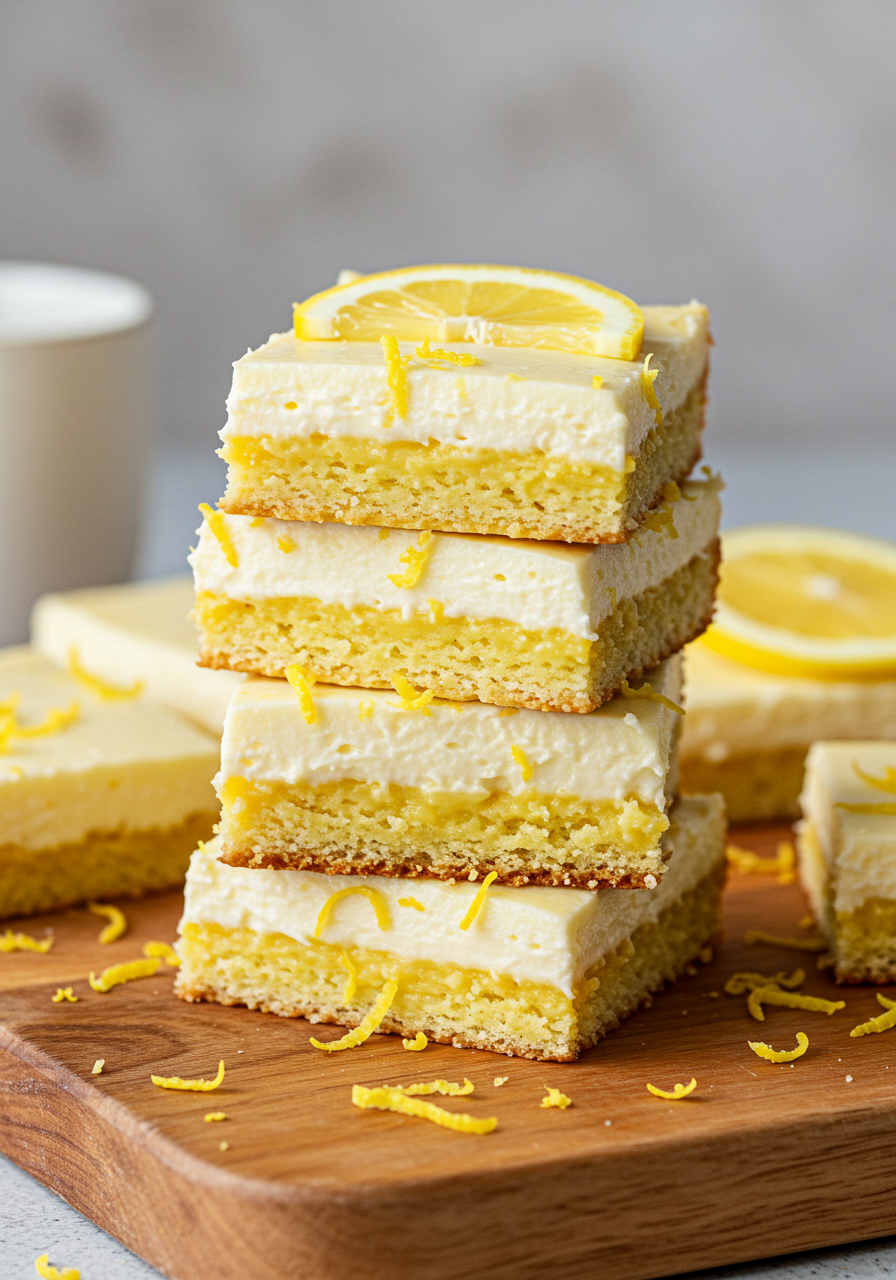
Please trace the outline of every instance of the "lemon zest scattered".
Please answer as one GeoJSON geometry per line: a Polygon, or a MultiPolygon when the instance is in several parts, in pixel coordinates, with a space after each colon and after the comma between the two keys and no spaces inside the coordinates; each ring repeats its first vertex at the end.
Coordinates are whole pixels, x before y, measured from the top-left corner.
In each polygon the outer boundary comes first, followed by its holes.
{"type": "Polygon", "coordinates": [[[618,691],[624,698],[633,699],[643,699],[659,703],[675,713],[683,716],[687,713],[684,708],[675,703],[670,699],[654,690],[648,682],[644,682],[636,688],[629,685],[627,681],[623,680],[618,691]]]}
{"type": "Polygon", "coordinates": [[[298,664],[291,664],[285,668],[286,678],[295,691],[297,695],[302,716],[308,725],[314,725],[318,719],[316,707],[311,692],[311,687],[315,682],[313,678],[309,678],[298,664]]]}
{"type": "Polygon", "coordinates": [[[600,375],[593,375],[592,381],[592,385],[594,389],[599,389],[603,384],[604,378],[600,375]]]}
{"type": "Polygon", "coordinates": [[[78,1001],[79,997],[74,995],[72,987],[70,986],[66,988],[57,988],[56,992],[51,998],[53,1003],[69,1002],[73,1003],[78,1001]]]}
{"type": "Polygon", "coordinates": [[[91,1073],[93,1075],[101,1074],[105,1063],[105,1059],[101,1058],[95,1061],[91,1073]]]}
{"type": "Polygon", "coordinates": [[[834,807],[851,813],[866,814],[892,815],[896,814],[896,802],[868,803],[859,803],[837,802],[834,807]]]}
{"type": "Polygon", "coordinates": [[[398,900],[399,907],[400,906],[408,908],[412,908],[420,912],[424,912],[426,910],[425,906],[416,899],[412,897],[405,897],[398,900]]]}
{"type": "Polygon", "coordinates": [[[430,340],[427,336],[415,352],[418,359],[431,362],[440,361],[460,366],[468,367],[475,365],[481,365],[484,361],[469,353],[457,353],[438,348],[430,349],[430,340]]]}
{"type": "Polygon", "coordinates": [[[263,527],[266,522],[266,518],[262,516],[255,516],[250,522],[249,527],[252,528],[263,527]]]}
{"type": "Polygon", "coordinates": [[[81,1280],[81,1271],[76,1268],[68,1268],[60,1269],[49,1263],[48,1254],[44,1253],[36,1259],[34,1264],[36,1272],[44,1280],[81,1280]]]}
{"type": "Polygon", "coordinates": [[[407,368],[411,357],[402,357],[396,337],[389,335],[381,335],[380,340],[385,360],[388,386],[392,397],[393,408],[403,420],[408,416],[408,381],[407,368]]]}
{"type": "Polygon", "coordinates": [[[819,952],[826,949],[828,943],[822,938],[798,938],[773,935],[761,930],[747,930],[744,935],[744,941],[748,944],[763,944],[772,945],[809,952],[819,952]]]}
{"type": "Polygon", "coordinates": [[[777,1063],[791,1062],[805,1054],[809,1043],[808,1037],[802,1032],[798,1032],[796,1036],[797,1042],[797,1048],[788,1051],[780,1050],[775,1050],[769,1045],[764,1042],[747,1042],[752,1051],[761,1058],[767,1061],[777,1063]]]}
{"type": "Polygon", "coordinates": [[[778,845],[778,851],[776,857],[761,857],[751,851],[732,845],[726,845],[726,857],[729,864],[733,869],[742,874],[775,874],[779,884],[785,885],[794,883],[796,878],[796,852],[791,841],[781,841],[778,845]]]}
{"type": "Polygon", "coordinates": [[[151,1074],[151,1080],[154,1085],[161,1088],[183,1091],[193,1091],[208,1092],[217,1088],[224,1081],[225,1069],[224,1059],[220,1059],[217,1074],[213,1080],[195,1079],[184,1079],[178,1076],[167,1077],[151,1074]]]}
{"type": "Polygon", "coordinates": [[[297,402],[293,401],[289,401],[284,404],[284,407],[288,410],[294,410],[298,407],[297,402]]]}
{"type": "Polygon", "coordinates": [[[458,399],[466,402],[467,396],[466,382],[464,377],[458,377],[456,380],[456,387],[458,399]]]}
{"type": "Polygon", "coordinates": [[[239,567],[239,559],[228,530],[224,513],[220,511],[215,511],[206,503],[200,503],[198,509],[205,518],[210,530],[217,540],[226,560],[234,568],[239,567]]]}
{"type": "Polygon", "coordinates": [[[402,1038],[402,1044],[404,1049],[410,1051],[421,1051],[426,1048],[428,1042],[428,1038],[422,1031],[418,1031],[413,1039],[402,1038]]]}
{"type": "Polygon", "coordinates": [[[51,948],[55,939],[51,936],[45,939],[39,940],[21,932],[14,933],[7,928],[6,934],[0,936],[0,953],[6,952],[25,951],[46,954],[51,948]]]}
{"type": "Polygon", "coordinates": [[[860,779],[868,785],[872,787],[890,794],[896,794],[896,768],[885,765],[883,778],[876,778],[863,771],[858,762],[853,760],[853,770],[860,779]]]}
{"type": "Polygon", "coordinates": [[[462,1085],[439,1078],[431,1082],[414,1083],[407,1086],[389,1086],[408,1096],[416,1096],[437,1094],[443,1096],[467,1096],[473,1093],[475,1086],[469,1079],[465,1077],[462,1085]]]}
{"type": "Polygon", "coordinates": [[[417,541],[417,549],[411,544],[399,558],[399,562],[408,566],[402,574],[393,574],[387,575],[389,581],[398,588],[407,589],[414,587],[421,577],[427,558],[429,545],[432,539],[432,531],[422,531],[419,535],[417,541]]]}
{"type": "Polygon", "coordinates": [[[104,993],[119,985],[145,977],[153,976],[159,968],[161,961],[155,958],[145,958],[108,967],[97,978],[92,970],[89,975],[89,984],[94,991],[104,993]]]}
{"type": "Polygon", "coordinates": [[[402,711],[422,711],[424,715],[430,716],[429,704],[434,700],[434,691],[425,690],[419,695],[400,670],[390,673],[390,681],[402,700],[400,704],[390,702],[388,705],[402,711]]]}
{"type": "Polygon", "coordinates": [[[514,373],[507,373],[507,380],[512,381],[519,381],[528,380],[527,376],[521,375],[514,373]]]}
{"type": "Polygon", "coordinates": [[[204,1115],[204,1122],[207,1123],[223,1121],[227,1119],[227,1115],[222,1111],[218,1111],[216,1112],[209,1112],[204,1115]]]}
{"type": "Polygon", "coordinates": [[[16,723],[12,735],[16,739],[30,739],[50,735],[60,731],[76,721],[80,715],[80,704],[76,701],[72,701],[67,708],[52,707],[48,709],[44,721],[34,726],[22,726],[16,723]]]}
{"type": "Polygon", "coordinates": [[[357,969],[344,947],[342,948],[339,963],[348,975],[344,989],[342,999],[343,1005],[348,1006],[356,994],[357,986],[357,969]]]}
{"type": "Polygon", "coordinates": [[[504,707],[498,712],[499,718],[506,718],[518,714],[519,708],[513,707],[504,707]]]}
{"type": "Polygon", "coordinates": [[[432,613],[434,622],[439,623],[444,622],[444,606],[442,602],[434,598],[428,598],[427,603],[432,613]]]}
{"type": "Polygon", "coordinates": [[[484,904],[488,889],[497,877],[497,872],[490,872],[479,887],[467,911],[458,926],[461,930],[466,931],[478,916],[484,904]]]}
{"type": "Polygon", "coordinates": [[[539,1104],[541,1108],[552,1108],[565,1109],[572,1105],[572,1100],[558,1089],[544,1085],[548,1092],[539,1104]]]}
{"type": "Polygon", "coordinates": [[[511,744],[511,750],[512,756],[515,762],[520,768],[523,782],[529,782],[533,776],[534,769],[522,748],[515,744],[511,744]]]}
{"type": "Polygon", "coordinates": [[[430,1102],[406,1095],[394,1089],[383,1087],[370,1089],[354,1084],[352,1091],[352,1103],[360,1108],[385,1110],[426,1119],[442,1127],[458,1132],[474,1134],[483,1134],[491,1132],[497,1127],[497,1118],[479,1119],[467,1114],[450,1112],[430,1102]]]}
{"type": "Polygon", "coordinates": [[[501,1087],[509,1081],[509,1076],[496,1076],[493,1081],[494,1087],[501,1087]]]}
{"type": "Polygon", "coordinates": [[[67,666],[68,672],[73,678],[100,698],[106,700],[126,700],[138,697],[145,689],[145,681],[138,679],[128,686],[118,686],[90,673],[83,667],[76,647],[72,646],[68,650],[68,659],[67,666]]]}
{"type": "Polygon", "coordinates": [[[802,985],[806,975],[804,970],[798,969],[788,977],[781,971],[771,977],[766,977],[761,973],[746,971],[732,974],[725,984],[724,989],[727,995],[740,996],[758,988],[775,987],[792,990],[802,985]]]}
{"type": "Polygon", "coordinates": [[[90,902],[86,905],[91,913],[107,918],[109,922],[102,930],[98,939],[101,944],[106,945],[113,943],[126,933],[128,926],[127,920],[123,912],[115,905],[90,902]]]}
{"type": "Polygon", "coordinates": [[[358,709],[358,720],[363,721],[372,717],[375,709],[375,703],[373,700],[365,701],[362,700],[359,704],[358,709]]]}
{"type": "Polygon", "coordinates": [[[387,539],[391,531],[389,528],[380,528],[378,532],[378,540],[382,541],[387,539]]]}
{"type": "Polygon", "coordinates": [[[337,903],[350,896],[362,896],[367,898],[375,912],[378,926],[381,931],[387,931],[390,927],[390,919],[387,904],[383,896],[377,889],[367,885],[354,885],[337,890],[329,896],[320,910],[313,935],[316,940],[320,938],[332,912],[337,903]]]}
{"type": "Polygon", "coordinates": [[[823,1013],[830,1015],[845,1007],[845,1001],[830,1001],[822,998],[809,996],[793,991],[784,991],[777,987],[769,986],[756,988],[750,992],[747,1003],[750,1014],[758,1021],[765,1021],[763,1004],[823,1013]]]}
{"type": "Polygon", "coordinates": [[[655,416],[655,423],[657,427],[662,426],[663,418],[663,412],[655,391],[654,384],[660,370],[650,370],[649,365],[654,353],[649,353],[645,359],[641,371],[641,387],[646,400],[650,408],[654,410],[655,416]]]}
{"type": "Polygon", "coordinates": [[[280,535],[277,539],[277,543],[279,550],[285,554],[293,552],[296,548],[296,543],[291,537],[284,535],[280,535]]]}
{"type": "Polygon", "coordinates": [[[387,981],[370,1011],[365,1016],[357,1027],[349,1031],[338,1040],[330,1042],[321,1042],[312,1037],[309,1041],[313,1046],[326,1052],[332,1052],[355,1047],[366,1041],[378,1028],[392,1004],[398,989],[398,978],[387,981]]]}
{"type": "Polygon", "coordinates": [[[856,1038],[867,1034],[882,1032],[896,1027],[896,1001],[890,1000],[880,993],[876,993],[878,1002],[884,1007],[885,1012],[876,1016],[850,1030],[850,1038],[856,1038]]]}
{"type": "Polygon", "coordinates": [[[156,958],[164,961],[168,967],[179,967],[181,961],[173,947],[169,943],[158,941],[148,941],[143,948],[143,956],[150,959],[156,958]]]}
{"type": "Polygon", "coordinates": [[[686,1085],[679,1083],[675,1084],[672,1091],[663,1090],[649,1083],[646,1086],[649,1092],[655,1096],[668,1100],[679,1100],[688,1096],[695,1090],[697,1083],[695,1078],[692,1078],[690,1082],[686,1085]]]}

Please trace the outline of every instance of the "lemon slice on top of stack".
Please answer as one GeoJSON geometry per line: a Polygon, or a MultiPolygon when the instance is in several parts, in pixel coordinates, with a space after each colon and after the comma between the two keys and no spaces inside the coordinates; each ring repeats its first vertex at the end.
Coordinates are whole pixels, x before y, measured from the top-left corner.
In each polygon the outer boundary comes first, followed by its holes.
{"type": "Polygon", "coordinates": [[[533,347],[628,360],[638,357],[643,335],[643,316],[637,305],[623,295],[582,278],[543,270],[483,265],[436,265],[399,269],[360,277],[315,295],[294,308],[295,336],[305,340],[378,341],[384,334],[406,341],[463,341],[502,346],[533,347]]]}
{"type": "Polygon", "coordinates": [[[732,531],[723,536],[723,558],[716,616],[702,642],[716,652],[772,673],[827,679],[886,678],[896,676],[896,545],[862,535],[804,526],[766,525],[732,531]]]}

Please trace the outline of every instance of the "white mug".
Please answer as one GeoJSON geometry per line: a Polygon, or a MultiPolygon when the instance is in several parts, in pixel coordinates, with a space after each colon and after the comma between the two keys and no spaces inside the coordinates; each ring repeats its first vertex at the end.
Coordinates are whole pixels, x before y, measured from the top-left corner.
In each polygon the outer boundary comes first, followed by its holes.
{"type": "Polygon", "coordinates": [[[48,591],[122,581],[129,577],[136,548],[152,427],[147,328],[153,305],[146,290],[132,281],[106,273],[40,263],[0,262],[0,644],[27,639],[29,611],[36,597],[48,591]]]}

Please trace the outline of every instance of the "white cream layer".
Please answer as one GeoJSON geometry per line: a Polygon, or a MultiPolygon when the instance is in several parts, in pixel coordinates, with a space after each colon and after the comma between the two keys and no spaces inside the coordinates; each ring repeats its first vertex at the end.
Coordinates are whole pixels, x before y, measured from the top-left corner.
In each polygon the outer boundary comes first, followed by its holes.
{"type": "Polygon", "coordinates": [[[852,813],[838,807],[839,803],[879,805],[896,802],[896,795],[869,785],[856,774],[855,765],[874,778],[885,779],[888,768],[896,770],[896,742],[819,742],[813,743],[808,756],[801,804],[804,816],[814,829],[833,892],[834,910],[847,913],[857,910],[868,898],[896,899],[896,814],[852,813]]]}
{"type": "Polygon", "coordinates": [[[79,712],[73,722],[49,734],[32,738],[13,737],[0,757],[0,844],[19,844],[29,848],[43,848],[81,839],[90,831],[137,830],[178,825],[192,813],[210,811],[215,804],[211,783],[218,756],[216,741],[169,710],[142,699],[105,701],[25,646],[0,651],[0,703],[17,698],[16,717],[24,728],[43,724],[50,709],[66,710],[76,702],[79,712]]]}
{"type": "MultiPolygon", "coordinates": [[[[656,701],[618,696],[589,715],[507,709],[474,702],[434,702],[424,710],[403,710],[397,694],[316,684],[312,691],[318,719],[312,726],[305,722],[295,692],[286,681],[252,677],[236,691],[228,710],[222,743],[219,789],[229,777],[317,785],[340,779],[468,794],[478,800],[494,792],[574,795],[586,800],[633,800],[665,810],[665,779],[671,763],[677,714],[656,701]],[[512,747],[520,748],[534,771],[526,783],[512,747]],[[361,719],[358,712],[373,706],[372,714],[361,719]]],[[[680,661],[677,655],[647,674],[653,690],[678,703],[680,696],[680,661]]]]}
{"type": "Polygon", "coordinates": [[[413,356],[408,370],[409,406],[405,419],[394,413],[380,343],[299,341],[292,333],[279,334],[235,363],[232,389],[227,402],[229,418],[220,438],[269,436],[278,439],[313,436],[374,438],[377,442],[414,441],[425,445],[431,440],[461,448],[521,452],[536,450],[623,471],[627,455],[636,458],[643,441],[655,425],[655,416],[644,395],[641,373],[644,357],[653,352],[651,368],[659,371],[653,388],[666,414],[682,404],[706,367],[709,340],[708,313],[699,303],[681,307],[644,307],[645,331],[640,360],[632,362],[535,349],[447,343],[445,349],[475,355],[482,363],[471,367],[435,366],[414,357],[416,343],[399,343],[403,355],[413,356]],[[605,380],[597,390],[592,383],[596,374],[605,380]]]}
{"type": "Polygon", "coordinates": [[[421,960],[487,971],[558,988],[571,998],[588,969],[697,884],[723,856],[724,821],[719,797],[690,797],[677,802],[663,846],[673,851],[661,883],[654,889],[589,891],[563,888],[490,886],[483,907],[467,932],[458,927],[479,887],[477,883],[331,875],[302,871],[235,868],[216,861],[218,840],[193,855],[187,879],[181,931],[186,923],[215,924],[227,929],[248,928],[260,934],[278,933],[310,945],[320,911],[332,893],[350,886],[366,886],[380,893],[388,908],[390,927],[380,931],[370,901],[356,894],[335,904],[321,937],[324,942],[388,952],[405,960],[421,960]],[[425,910],[400,905],[400,901],[414,898],[425,910]]]}
{"type": "Polygon", "coordinates": [[[683,757],[701,757],[717,764],[733,755],[805,746],[818,739],[896,738],[896,681],[821,681],[768,674],[712,652],[698,640],[685,649],[685,684],[688,712],[683,728],[681,751],[683,757]]]}
{"type": "Polygon", "coordinates": [[[197,590],[240,601],[303,598],[350,609],[361,606],[382,610],[400,610],[405,620],[420,612],[431,618],[430,599],[441,603],[445,616],[507,620],[533,632],[555,628],[588,640],[595,639],[597,625],[614,611],[616,603],[658,585],[711,544],[718,534],[720,480],[686,482],[679,499],[662,504],[659,515],[670,511],[676,538],[669,526],[643,527],[626,543],[583,546],[496,537],[435,532],[426,546],[426,561],[417,583],[409,588],[396,587],[389,577],[407,572],[399,556],[418,545],[418,533],[355,526],[262,519],[236,515],[223,516],[239,564],[232,567],[206,521],[200,527],[198,546],[189,558],[197,590]]]}
{"type": "Polygon", "coordinates": [[[193,602],[193,588],[188,574],[169,579],[47,595],[37,602],[31,619],[34,648],[55,665],[67,670],[70,652],[73,648],[85,670],[116,685],[128,686],[138,679],[144,682],[146,698],[181,712],[219,737],[230,696],[246,677],[237,673],[198,668],[196,634],[189,617],[193,602]]]}

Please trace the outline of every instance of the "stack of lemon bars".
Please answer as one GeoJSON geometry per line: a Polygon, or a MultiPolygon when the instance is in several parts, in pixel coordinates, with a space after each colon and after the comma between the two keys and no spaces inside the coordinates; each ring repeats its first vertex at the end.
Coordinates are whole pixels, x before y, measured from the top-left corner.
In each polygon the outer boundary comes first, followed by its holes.
{"type": "Polygon", "coordinates": [[[680,650],[711,621],[718,568],[719,480],[689,477],[699,457],[710,335],[701,305],[645,307],[582,279],[508,268],[440,267],[357,277],[296,307],[295,328],[237,360],[222,453],[229,466],[226,496],[206,514],[192,558],[202,665],[246,674],[227,707],[216,788],[222,806],[218,838],[192,855],[180,928],[178,994],[337,1024],[540,1059],[571,1060],[707,952],[719,934],[725,811],[718,795],[677,796],[677,750],[683,711],[680,650]]]}

